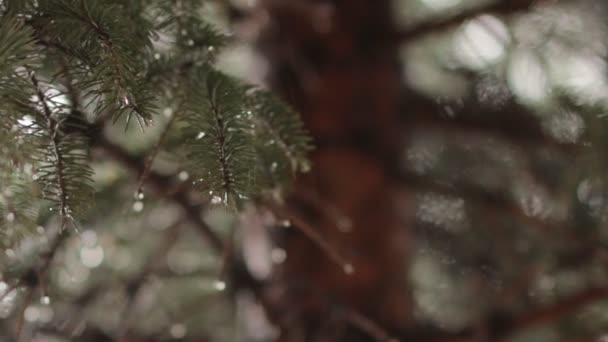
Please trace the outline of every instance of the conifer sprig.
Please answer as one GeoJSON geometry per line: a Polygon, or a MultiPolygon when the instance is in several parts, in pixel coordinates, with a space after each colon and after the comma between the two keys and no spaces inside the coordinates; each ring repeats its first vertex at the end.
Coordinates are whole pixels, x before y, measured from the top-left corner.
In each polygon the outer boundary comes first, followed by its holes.
{"type": "Polygon", "coordinates": [[[73,57],[71,65],[72,74],[78,82],[77,86],[82,89],[86,99],[88,108],[93,108],[95,113],[112,113],[115,121],[126,114],[128,124],[134,115],[142,127],[148,124],[155,109],[153,102],[155,92],[142,82],[146,59],[151,49],[152,24],[141,17],[132,17],[129,4],[109,0],[97,1],[75,0],[47,0],[41,2],[39,14],[33,22],[44,23],[44,33],[52,43],[66,47],[73,57]]]}
{"type": "Polygon", "coordinates": [[[18,121],[24,118],[20,108],[28,102],[33,93],[24,68],[25,65],[34,65],[38,64],[39,51],[37,50],[31,29],[23,24],[19,19],[7,15],[0,18],[0,100],[1,104],[0,109],[0,150],[3,159],[0,163],[0,174],[5,166],[9,172],[15,172],[12,168],[23,164],[24,153],[27,149],[24,139],[24,133],[18,121]]]}
{"type": "Polygon", "coordinates": [[[0,184],[4,184],[0,189],[0,248],[10,248],[26,236],[31,233],[35,226],[35,222],[38,212],[37,208],[32,202],[33,198],[31,188],[27,183],[25,178],[19,175],[15,175],[10,179],[0,179],[0,184]]]}
{"type": "Polygon", "coordinates": [[[168,32],[173,36],[173,40],[176,47],[183,52],[194,54],[198,53],[204,55],[210,50],[213,51],[222,47],[228,42],[228,37],[220,32],[201,18],[201,14],[205,3],[201,1],[191,0],[160,0],[158,6],[158,11],[159,15],[162,19],[158,22],[156,28],[168,32]]]}
{"type": "Polygon", "coordinates": [[[39,139],[39,149],[36,158],[38,163],[37,176],[42,188],[42,197],[52,203],[51,210],[57,212],[61,218],[61,227],[65,228],[69,222],[74,222],[74,216],[81,213],[90,203],[94,191],[91,178],[93,173],[88,161],[88,147],[87,140],[83,133],[86,126],[79,118],[73,116],[73,112],[67,107],[46,94],[36,76],[32,73],[31,79],[36,92],[36,106],[38,107],[35,124],[31,127],[35,130],[33,134],[39,139]]]}
{"type": "Polygon", "coordinates": [[[212,195],[216,202],[233,205],[248,197],[254,189],[255,155],[247,129],[247,122],[244,117],[243,100],[245,96],[244,87],[237,81],[215,70],[209,66],[198,69],[191,88],[195,90],[190,99],[186,117],[187,126],[185,132],[189,139],[189,151],[188,156],[191,162],[191,168],[198,184],[212,195]]]}
{"type": "Polygon", "coordinates": [[[249,97],[249,103],[248,117],[251,121],[255,140],[256,152],[259,157],[262,177],[272,184],[277,185],[292,178],[297,172],[307,172],[311,166],[306,154],[312,149],[310,137],[297,113],[275,96],[263,90],[256,90],[249,97]]]}
{"type": "Polygon", "coordinates": [[[24,2],[11,9],[17,19],[0,21],[0,44],[7,45],[0,52],[0,79],[0,96],[12,103],[1,107],[0,112],[12,114],[11,121],[2,120],[3,137],[16,142],[9,133],[20,134],[34,150],[32,162],[45,199],[50,200],[65,225],[93,193],[83,113],[98,114],[98,119],[126,117],[127,123],[133,118],[145,126],[158,103],[167,103],[169,108],[180,108],[179,117],[173,116],[149,155],[138,185],[142,185],[156,155],[173,126],[182,126],[185,134],[181,142],[187,151],[189,170],[199,189],[209,194],[212,201],[238,208],[242,201],[263,190],[281,185],[297,172],[308,169],[306,154],[310,147],[308,136],[295,112],[268,93],[256,90],[212,67],[217,52],[229,38],[208,24],[201,15],[203,4],[196,0],[160,1],[156,2],[104,0],[40,0],[36,4],[24,2]],[[26,71],[35,70],[46,79],[52,79],[47,84],[26,71]],[[151,42],[157,34],[170,39],[155,44],[151,42]],[[67,82],[64,87],[58,85],[62,79],[67,82]],[[13,103],[16,110],[6,110],[13,103]]]}

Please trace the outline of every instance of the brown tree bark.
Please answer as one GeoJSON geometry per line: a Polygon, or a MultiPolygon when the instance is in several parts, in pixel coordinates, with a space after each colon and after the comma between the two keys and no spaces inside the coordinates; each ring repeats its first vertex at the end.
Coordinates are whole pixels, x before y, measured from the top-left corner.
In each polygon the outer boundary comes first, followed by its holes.
{"type": "Polygon", "coordinates": [[[279,243],[287,252],[287,259],[274,282],[278,295],[273,296],[274,319],[282,328],[282,341],[360,341],[386,339],[393,334],[397,335],[407,327],[412,306],[406,277],[408,265],[408,236],[403,224],[403,212],[397,215],[393,182],[402,143],[399,120],[401,72],[396,45],[390,41],[395,34],[389,0],[312,1],[269,1],[262,1],[260,13],[267,21],[257,44],[269,62],[269,84],[301,112],[307,126],[314,138],[315,149],[311,156],[313,165],[311,172],[299,179],[286,205],[296,215],[304,220],[353,266],[336,264],[317,245],[294,228],[279,238],[279,243]],[[352,224],[347,233],[331,215],[323,215],[323,207],[336,207],[352,224]]]}

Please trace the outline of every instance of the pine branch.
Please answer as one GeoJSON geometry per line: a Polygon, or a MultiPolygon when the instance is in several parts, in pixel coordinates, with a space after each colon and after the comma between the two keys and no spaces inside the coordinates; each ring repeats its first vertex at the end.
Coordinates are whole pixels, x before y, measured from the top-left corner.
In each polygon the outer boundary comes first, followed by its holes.
{"type": "Polygon", "coordinates": [[[65,229],[68,222],[75,223],[74,214],[78,214],[89,204],[94,192],[91,179],[93,172],[88,164],[87,143],[82,131],[84,126],[75,118],[68,113],[58,111],[50,108],[52,101],[44,93],[34,73],[32,73],[31,80],[36,90],[37,103],[41,108],[35,134],[42,139],[40,152],[37,158],[40,165],[38,169],[38,180],[43,188],[43,197],[56,205],[51,210],[57,210],[61,218],[60,228],[65,229]]]}
{"type": "Polygon", "coordinates": [[[31,110],[31,98],[37,96],[28,76],[27,69],[38,67],[41,60],[41,52],[36,45],[32,29],[24,24],[23,19],[17,15],[17,2],[11,2],[7,15],[0,17],[0,101],[2,105],[0,109],[0,154],[2,158],[0,162],[0,183],[5,187],[0,195],[0,205],[4,206],[4,211],[0,210],[2,217],[0,224],[0,234],[2,238],[2,247],[9,248],[31,232],[34,226],[37,211],[31,184],[31,173],[29,169],[34,162],[38,143],[34,127],[29,123],[33,117],[31,110]]]}
{"type": "MultiPolygon", "coordinates": [[[[56,198],[49,198],[50,200],[59,200],[59,212],[61,216],[61,222],[60,226],[63,230],[66,225],[66,220],[71,217],[71,210],[68,206],[67,201],[68,196],[66,186],[66,182],[64,178],[64,157],[60,150],[59,146],[61,143],[59,135],[59,123],[55,121],[50,110],[45,97],[40,88],[36,77],[32,74],[31,79],[37,91],[38,100],[43,109],[43,113],[47,126],[50,138],[50,149],[55,162],[54,167],[57,191],[56,198]]],[[[49,185],[45,184],[46,189],[49,185]]]]}
{"type": "Polygon", "coordinates": [[[154,54],[154,58],[150,61],[145,79],[148,82],[154,82],[164,89],[175,98],[181,98],[185,96],[182,87],[192,74],[192,70],[203,64],[213,64],[218,52],[229,42],[229,36],[225,35],[203,20],[198,14],[203,10],[204,2],[193,0],[160,0],[157,7],[152,10],[153,16],[158,19],[155,25],[155,29],[171,37],[173,49],[168,52],[154,54]]]}
{"type": "Polygon", "coordinates": [[[32,189],[26,178],[19,175],[13,177],[0,177],[0,184],[2,184],[0,195],[0,250],[11,248],[25,237],[32,233],[34,229],[38,212],[38,208],[34,203],[34,198],[32,189]]]}
{"type": "MultiPolygon", "coordinates": [[[[172,34],[176,48],[182,53],[188,54],[191,57],[206,57],[210,52],[214,52],[226,45],[229,37],[221,33],[210,25],[204,22],[198,14],[203,8],[206,3],[195,0],[160,0],[158,6],[158,17],[165,18],[156,25],[156,29],[164,30],[172,34]]],[[[201,58],[195,58],[192,60],[201,60],[201,58]]]]}
{"type": "Polygon", "coordinates": [[[20,20],[8,16],[0,17],[0,80],[0,91],[3,97],[16,96],[21,99],[28,93],[26,81],[22,76],[23,74],[16,71],[19,67],[36,64],[38,60],[36,48],[32,30],[28,27],[24,26],[20,20]]]}
{"type": "Polygon", "coordinates": [[[275,186],[291,179],[299,172],[307,172],[310,168],[310,162],[307,157],[308,152],[312,149],[310,137],[297,113],[268,92],[257,90],[250,95],[249,100],[251,110],[247,111],[247,116],[252,123],[253,131],[256,140],[255,144],[262,174],[267,180],[268,185],[275,186]]]}
{"type": "Polygon", "coordinates": [[[0,17],[0,100],[2,104],[0,111],[0,151],[4,157],[0,161],[0,178],[5,170],[10,172],[14,171],[14,167],[27,163],[27,153],[20,153],[29,147],[26,140],[27,135],[19,120],[23,119],[23,112],[19,109],[28,102],[30,97],[34,95],[25,70],[24,66],[34,66],[39,64],[39,52],[36,48],[32,30],[23,24],[19,19],[8,15],[0,17]]]}
{"type": "Polygon", "coordinates": [[[134,115],[142,128],[150,122],[155,106],[151,103],[154,95],[140,75],[145,71],[144,63],[151,45],[152,26],[140,16],[134,17],[129,16],[132,5],[123,4],[108,0],[92,2],[84,0],[71,0],[67,1],[47,0],[40,4],[40,14],[32,19],[32,26],[42,26],[40,39],[50,44],[64,47],[59,51],[68,51],[71,62],[72,73],[78,80],[77,85],[81,90],[86,90],[87,106],[94,105],[95,113],[112,112],[115,121],[126,114],[127,125],[134,115]],[[129,41],[127,37],[135,38],[129,41]]]}
{"type": "Polygon", "coordinates": [[[254,181],[256,160],[252,144],[251,137],[247,132],[247,123],[243,118],[244,110],[242,102],[245,96],[243,87],[235,80],[208,67],[197,70],[192,83],[193,93],[188,104],[185,120],[188,125],[183,131],[188,138],[190,169],[201,191],[208,191],[213,198],[213,202],[236,207],[243,200],[249,197],[254,190],[254,181]]]}

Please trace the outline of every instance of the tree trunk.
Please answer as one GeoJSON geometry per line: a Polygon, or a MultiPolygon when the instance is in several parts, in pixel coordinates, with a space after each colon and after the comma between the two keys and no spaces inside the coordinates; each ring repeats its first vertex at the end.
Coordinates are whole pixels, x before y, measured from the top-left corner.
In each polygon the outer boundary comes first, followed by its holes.
{"type": "Polygon", "coordinates": [[[390,176],[396,174],[402,139],[399,124],[400,67],[397,48],[390,40],[394,33],[389,1],[382,0],[314,1],[269,1],[261,1],[269,19],[256,44],[269,62],[268,83],[300,112],[314,139],[315,149],[312,155],[312,171],[299,178],[286,206],[309,224],[349,263],[341,265],[331,260],[326,253],[296,229],[288,230],[277,240],[287,253],[287,258],[274,282],[280,295],[274,297],[275,319],[282,327],[282,341],[364,341],[385,338],[388,333],[397,335],[407,327],[412,306],[407,281],[408,255],[408,238],[402,214],[398,215],[395,206],[395,187],[390,176]],[[345,218],[325,213],[334,206],[345,218]]]}

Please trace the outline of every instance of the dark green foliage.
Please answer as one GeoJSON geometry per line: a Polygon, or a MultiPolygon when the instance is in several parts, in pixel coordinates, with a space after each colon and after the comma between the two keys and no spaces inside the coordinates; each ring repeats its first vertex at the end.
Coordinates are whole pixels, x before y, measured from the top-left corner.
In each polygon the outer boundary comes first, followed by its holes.
{"type": "Polygon", "coordinates": [[[254,188],[255,156],[248,129],[244,104],[245,88],[235,80],[214,70],[210,67],[199,68],[193,80],[192,88],[195,93],[191,96],[186,120],[188,124],[185,133],[189,140],[189,150],[188,157],[191,162],[191,169],[196,177],[196,182],[219,202],[232,205],[250,196],[254,188]]]}
{"type": "Polygon", "coordinates": [[[219,32],[209,24],[201,20],[204,2],[188,0],[181,1],[161,0],[156,8],[154,8],[153,14],[160,18],[157,23],[156,28],[172,35],[176,47],[182,53],[206,53],[208,49],[213,50],[223,47],[226,43],[227,37],[219,32]]]}
{"type": "Polygon", "coordinates": [[[147,84],[142,83],[140,76],[144,69],[146,57],[151,49],[153,32],[151,23],[140,16],[132,17],[133,13],[128,3],[114,1],[60,0],[47,0],[40,3],[39,10],[32,20],[35,25],[40,25],[39,29],[47,43],[64,52],[69,58],[70,73],[78,80],[75,85],[83,94],[86,102],[85,107],[97,114],[110,113],[116,120],[126,114],[128,124],[134,115],[142,127],[148,123],[155,108],[153,104],[154,94],[147,84]]]}
{"type": "MultiPolygon", "coordinates": [[[[5,13],[0,19],[0,153],[0,182],[3,189],[16,183],[15,170],[19,179],[35,179],[37,185],[21,192],[31,208],[45,208],[50,202],[50,213],[60,216],[63,227],[81,218],[92,200],[95,183],[90,157],[91,126],[125,117],[127,125],[135,119],[142,128],[152,123],[157,106],[172,117],[165,129],[167,133],[177,127],[183,128],[171,143],[173,147],[186,152],[188,170],[191,178],[211,201],[239,209],[243,201],[268,189],[281,186],[297,172],[308,169],[306,156],[310,143],[297,114],[267,92],[256,90],[217,70],[213,64],[217,54],[230,38],[204,20],[205,3],[200,1],[43,0],[39,1],[4,1],[0,9],[5,13]],[[45,201],[34,201],[35,196],[45,201]]],[[[149,169],[165,143],[162,137],[148,154],[149,169]]],[[[10,201],[5,198],[1,203],[6,211],[10,201]]]]}
{"type": "Polygon", "coordinates": [[[28,93],[25,88],[26,83],[19,73],[17,68],[36,63],[37,53],[32,30],[23,24],[20,20],[6,16],[0,18],[0,41],[1,45],[0,54],[0,92],[5,100],[11,97],[23,98],[28,93]]]}
{"type": "Polygon", "coordinates": [[[250,340],[240,326],[251,326],[257,341],[314,339],[316,326],[328,328],[322,339],[365,339],[366,329],[387,328],[366,310],[381,302],[392,310],[373,310],[389,319],[393,308],[410,312],[415,321],[404,324],[405,340],[478,339],[520,341],[570,340],[583,332],[600,332],[587,340],[603,340],[608,319],[602,302],[587,312],[568,311],[569,296],[587,288],[602,290],[598,298],[607,299],[608,182],[605,178],[608,147],[606,56],[605,0],[565,1],[392,1],[390,7],[403,26],[393,32],[388,21],[371,25],[388,2],[342,2],[166,0],[0,0],[0,298],[0,341],[250,340]],[[235,26],[256,44],[273,84],[310,111],[310,121],[323,141],[317,157],[323,168],[300,183],[284,206],[272,207],[297,174],[310,170],[311,139],[297,113],[270,92],[247,84],[223,72],[249,58],[246,49],[208,15],[218,8],[233,17],[235,26]],[[398,271],[375,254],[397,255],[410,284],[394,292],[408,295],[408,303],[381,299],[398,271]],[[354,263],[341,265],[346,273],[353,266],[354,278],[343,277],[339,267],[318,268],[315,246],[297,242],[305,237],[354,263]],[[541,323],[548,334],[508,337],[509,332],[541,323]],[[352,286],[340,294],[332,286],[352,279],[352,286]],[[366,305],[348,305],[352,296],[370,300],[366,305]],[[277,326],[263,329],[263,310],[277,326]],[[319,308],[325,313],[310,320],[306,311],[319,308]],[[484,2],[492,6],[481,12],[476,7],[484,2]],[[292,280],[297,288],[294,298],[289,294],[292,280]],[[230,298],[218,298],[226,285],[230,298]],[[52,306],[37,298],[49,294],[52,306]],[[81,226],[81,235],[65,228],[81,226]]]}
{"type": "Polygon", "coordinates": [[[18,242],[29,232],[34,225],[36,208],[32,204],[32,188],[26,185],[32,170],[32,154],[35,148],[26,129],[23,125],[24,113],[19,110],[28,104],[30,97],[34,94],[31,85],[28,81],[25,66],[37,66],[39,58],[32,31],[19,20],[9,16],[0,17],[0,104],[0,171],[0,248],[7,248],[18,242]]]}
{"type": "MultiPolygon", "coordinates": [[[[0,285],[36,286],[35,296],[64,289],[65,273],[49,271],[51,265],[70,253],[61,250],[75,239],[80,240],[79,264],[68,272],[89,276],[87,268],[100,266],[92,261],[105,259],[113,259],[104,243],[110,242],[118,251],[159,237],[143,221],[137,231],[146,236],[134,241],[126,209],[138,213],[161,212],[164,219],[176,203],[147,193],[150,188],[193,182],[197,185],[175,197],[188,201],[191,196],[203,200],[203,208],[210,204],[226,206],[234,211],[221,211],[229,217],[242,208],[245,201],[282,186],[299,171],[305,170],[308,139],[296,114],[269,94],[258,91],[219,70],[213,63],[221,49],[231,39],[204,19],[205,2],[196,0],[171,1],[167,0],[0,0],[0,285]],[[104,228],[118,233],[108,241],[90,237],[100,222],[104,228]],[[75,237],[70,235],[77,226],[84,233],[75,237]],[[100,205],[90,210],[98,193],[100,205]],[[118,161],[127,168],[116,167],[109,159],[118,161]],[[170,163],[163,160],[171,150],[170,163]],[[133,201],[133,187],[137,195],[133,201]]],[[[116,262],[107,267],[116,275],[131,274],[116,262]]],[[[210,285],[204,296],[217,293],[210,285]]],[[[229,327],[222,326],[218,334],[225,334],[229,327]]],[[[0,340],[9,336],[0,331],[0,340]]],[[[169,269],[176,265],[169,260],[169,269]]]]}
{"type": "Polygon", "coordinates": [[[78,215],[90,204],[94,191],[91,179],[93,172],[89,164],[87,139],[85,135],[86,126],[81,118],[77,116],[78,112],[56,99],[63,95],[60,91],[56,96],[50,95],[53,88],[43,89],[41,84],[32,76],[33,85],[37,92],[35,104],[39,109],[33,112],[35,120],[31,127],[33,136],[38,140],[39,147],[35,159],[38,163],[37,175],[42,191],[42,197],[52,203],[50,210],[58,212],[62,220],[62,226],[74,220],[74,215],[78,215]]]}
{"type": "Polygon", "coordinates": [[[289,179],[298,172],[307,172],[311,166],[306,156],[312,147],[310,137],[297,114],[273,95],[265,91],[257,90],[250,95],[250,109],[246,112],[252,123],[252,127],[255,137],[255,147],[260,160],[261,177],[266,184],[277,185],[289,179]]]}
{"type": "MultiPolygon", "coordinates": [[[[160,212],[159,228],[170,226],[175,217],[175,205],[185,206],[191,216],[204,213],[209,203],[224,206],[213,229],[225,231],[234,227],[234,215],[247,201],[284,186],[296,173],[308,169],[306,155],[310,142],[296,113],[271,95],[223,73],[214,63],[219,53],[231,37],[205,20],[206,2],[197,0],[0,0],[0,296],[6,295],[4,286],[33,287],[33,297],[24,301],[27,308],[48,292],[60,304],[65,285],[86,285],[73,278],[94,280],[107,274],[88,271],[103,265],[116,278],[129,276],[144,256],[132,251],[152,241],[166,242],[157,229],[139,219],[160,212]],[[120,254],[126,250],[128,269],[121,267],[120,254]],[[163,190],[148,193],[148,189],[170,188],[176,185],[176,194],[163,190]],[[66,257],[79,259],[78,263],[64,262],[66,257]],[[95,212],[89,210],[99,195],[95,212]],[[116,233],[108,239],[103,230],[116,233]],[[74,240],[80,252],[73,253],[74,240]],[[70,234],[78,227],[82,234],[70,234]],[[183,203],[196,198],[198,203],[183,203]],[[142,214],[131,217],[129,211],[142,214]],[[60,270],[53,265],[67,265],[60,270]]],[[[195,287],[208,282],[219,261],[204,253],[205,263],[195,287]]],[[[166,330],[164,308],[160,305],[149,322],[160,333],[166,330]]],[[[168,272],[182,272],[168,243],[165,250],[168,272]]],[[[184,302],[192,302],[193,282],[184,276],[184,284],[176,288],[179,293],[186,289],[184,302]]],[[[222,319],[214,335],[225,335],[232,328],[230,319],[222,319]]],[[[231,314],[231,304],[225,303],[212,316],[231,314]]],[[[188,250],[200,252],[198,240],[187,237],[188,250]]],[[[0,329],[0,339],[13,339],[15,329],[0,329]]],[[[211,284],[202,294],[204,300],[218,292],[211,284]]],[[[146,287],[147,277],[142,276],[140,287],[146,287]]],[[[207,224],[194,220],[203,231],[207,224]]],[[[141,266],[142,275],[152,271],[141,266]]],[[[197,331],[188,324],[188,334],[197,331]]]]}
{"type": "Polygon", "coordinates": [[[29,99],[33,95],[24,66],[37,64],[37,52],[31,29],[15,18],[5,16],[0,18],[0,101],[2,105],[0,109],[0,151],[3,157],[0,163],[0,176],[5,168],[10,168],[23,163],[25,150],[18,154],[16,150],[25,148],[23,132],[19,127],[18,120],[23,119],[19,110],[29,99]]]}
{"type": "Polygon", "coordinates": [[[200,189],[206,191],[218,202],[234,205],[260,190],[280,186],[299,172],[307,172],[310,166],[306,154],[311,148],[310,138],[297,114],[274,96],[266,91],[249,89],[231,77],[225,76],[208,65],[197,69],[192,78],[192,92],[185,101],[188,105],[186,120],[185,136],[189,139],[189,149],[188,158],[191,170],[200,189]]]}
{"type": "Polygon", "coordinates": [[[36,208],[30,204],[33,198],[32,189],[24,179],[13,179],[10,185],[1,188],[0,197],[0,248],[9,248],[20,241],[33,231],[38,213],[36,208]]]}

